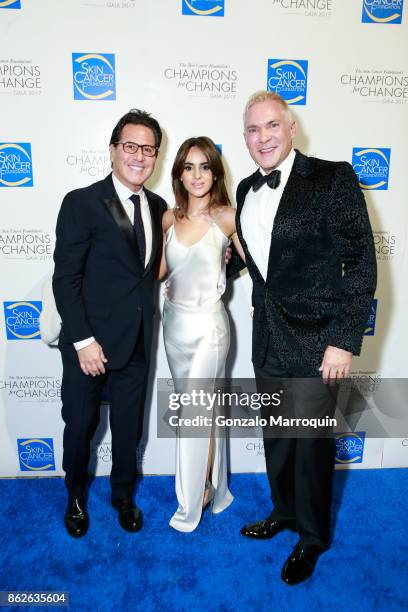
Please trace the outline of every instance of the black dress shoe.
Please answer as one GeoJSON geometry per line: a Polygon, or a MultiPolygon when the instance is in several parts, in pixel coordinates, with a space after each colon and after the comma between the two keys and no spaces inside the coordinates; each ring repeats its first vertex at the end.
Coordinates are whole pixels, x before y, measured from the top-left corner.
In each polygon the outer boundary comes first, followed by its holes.
{"type": "Polygon", "coordinates": [[[292,553],[286,561],[282,569],[281,577],[284,582],[289,585],[295,585],[300,583],[307,579],[312,575],[319,556],[324,550],[314,546],[306,546],[301,543],[303,542],[298,542],[292,553]]]}
{"type": "Polygon", "coordinates": [[[282,531],[289,529],[292,531],[295,531],[294,527],[289,524],[285,522],[274,520],[269,518],[249,525],[244,526],[240,531],[241,535],[252,538],[257,539],[270,539],[282,531]]]}
{"type": "Polygon", "coordinates": [[[120,526],[125,530],[129,532],[135,532],[139,531],[142,527],[143,521],[142,517],[142,513],[138,507],[134,504],[132,500],[112,500],[112,505],[118,512],[118,518],[120,526]]]}
{"type": "Polygon", "coordinates": [[[85,535],[89,526],[89,516],[87,512],[85,502],[83,497],[77,497],[73,498],[69,498],[67,508],[64,517],[64,522],[67,532],[73,537],[81,537],[85,535]]]}

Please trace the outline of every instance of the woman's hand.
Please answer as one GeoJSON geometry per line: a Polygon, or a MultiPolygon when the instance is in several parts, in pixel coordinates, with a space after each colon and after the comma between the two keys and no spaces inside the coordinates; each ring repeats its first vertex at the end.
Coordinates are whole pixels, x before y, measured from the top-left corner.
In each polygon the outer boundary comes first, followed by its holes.
{"type": "Polygon", "coordinates": [[[164,283],[163,291],[163,295],[165,298],[168,294],[170,287],[171,282],[167,279],[164,283]]]}

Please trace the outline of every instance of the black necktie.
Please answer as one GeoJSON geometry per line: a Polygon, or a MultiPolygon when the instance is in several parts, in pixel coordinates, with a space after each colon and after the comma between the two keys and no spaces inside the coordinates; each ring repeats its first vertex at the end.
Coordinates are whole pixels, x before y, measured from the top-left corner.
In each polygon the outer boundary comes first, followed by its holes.
{"type": "Polygon", "coordinates": [[[280,185],[281,174],[280,170],[275,170],[270,173],[266,175],[262,175],[259,170],[255,178],[252,188],[254,192],[258,191],[266,182],[271,189],[275,189],[280,185]]]}
{"type": "Polygon", "coordinates": [[[134,218],[133,225],[136,239],[140,255],[140,257],[143,267],[145,266],[146,245],[145,238],[144,228],[141,213],[140,196],[134,193],[130,198],[134,205],[134,218]]]}

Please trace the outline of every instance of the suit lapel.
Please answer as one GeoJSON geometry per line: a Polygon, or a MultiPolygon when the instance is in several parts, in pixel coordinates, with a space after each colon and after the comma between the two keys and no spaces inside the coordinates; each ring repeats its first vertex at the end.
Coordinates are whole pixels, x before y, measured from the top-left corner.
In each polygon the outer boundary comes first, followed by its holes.
{"type": "Polygon", "coordinates": [[[274,253],[274,249],[276,235],[280,233],[280,225],[287,222],[287,213],[292,207],[306,204],[307,195],[311,188],[309,176],[313,171],[313,164],[311,159],[296,150],[296,154],[292,169],[286,184],[279,203],[274,220],[271,237],[271,241],[268,260],[268,265],[266,281],[267,285],[274,268],[280,260],[281,252],[274,253]]]}
{"type": "Polygon", "coordinates": [[[264,280],[257,266],[250,253],[246,242],[243,236],[241,222],[241,215],[246,196],[251,188],[255,177],[259,172],[258,170],[243,181],[237,194],[237,203],[236,226],[238,237],[245,253],[247,263],[251,272],[251,277],[256,281],[264,283],[264,280]]]}
{"type": "Polygon", "coordinates": [[[104,204],[127,242],[131,250],[135,254],[138,264],[142,267],[140,256],[135,236],[133,227],[125,210],[114,188],[111,176],[110,174],[106,179],[106,187],[105,192],[108,197],[104,197],[103,200],[104,204]]]}
{"type": "Polygon", "coordinates": [[[152,245],[150,259],[144,271],[144,277],[149,272],[157,260],[157,255],[161,240],[162,233],[161,222],[161,213],[159,204],[155,200],[155,195],[151,191],[144,189],[148,203],[150,212],[152,233],[152,245]]]}
{"type": "Polygon", "coordinates": [[[280,223],[283,223],[287,212],[292,206],[297,205],[302,202],[302,198],[306,198],[311,189],[311,185],[309,177],[313,171],[313,160],[296,150],[296,155],[291,172],[281,197],[275,217],[272,231],[268,262],[266,282],[252,258],[242,234],[241,219],[241,213],[245,203],[245,199],[253,183],[254,178],[258,171],[244,180],[241,184],[237,194],[237,208],[236,223],[238,236],[245,252],[253,280],[264,283],[268,283],[273,269],[277,264],[281,256],[280,252],[274,253],[275,238],[279,230],[280,223]]]}
{"type": "Polygon", "coordinates": [[[289,208],[302,202],[303,193],[305,189],[305,185],[309,185],[307,178],[312,172],[313,168],[311,159],[296,150],[296,154],[291,171],[279,202],[274,221],[274,229],[276,223],[280,221],[282,216],[289,208]],[[298,193],[299,188],[301,191],[298,193]]]}

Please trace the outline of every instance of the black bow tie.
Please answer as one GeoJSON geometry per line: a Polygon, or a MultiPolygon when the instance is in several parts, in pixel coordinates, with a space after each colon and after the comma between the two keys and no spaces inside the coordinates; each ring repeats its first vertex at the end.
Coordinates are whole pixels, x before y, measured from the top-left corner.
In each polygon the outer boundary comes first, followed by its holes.
{"type": "Polygon", "coordinates": [[[266,175],[263,175],[258,171],[255,177],[252,188],[254,192],[258,191],[266,182],[271,189],[275,189],[280,185],[281,174],[280,170],[275,170],[270,173],[266,175]]]}

